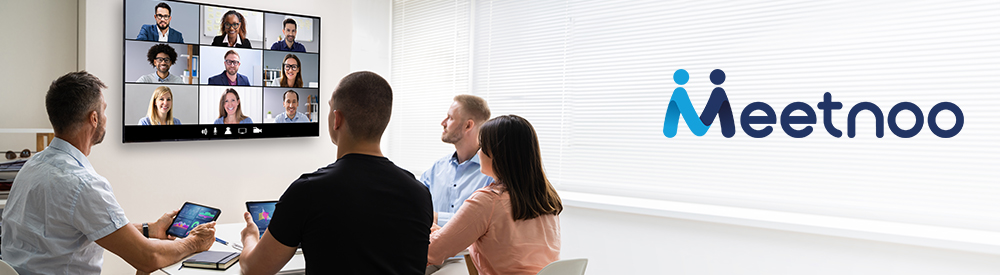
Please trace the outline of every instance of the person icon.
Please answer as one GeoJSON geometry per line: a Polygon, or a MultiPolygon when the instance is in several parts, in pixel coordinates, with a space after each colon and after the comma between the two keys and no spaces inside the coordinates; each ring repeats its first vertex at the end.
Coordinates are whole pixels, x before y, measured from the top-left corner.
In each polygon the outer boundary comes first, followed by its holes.
{"type": "MultiPolygon", "coordinates": [[[[670,98],[665,116],[662,132],[666,137],[671,138],[676,135],[678,126],[679,119],[683,114],[685,123],[686,122],[692,133],[698,136],[703,136],[709,127],[703,124],[697,115],[691,102],[685,87],[676,87],[670,98]]],[[[677,69],[673,75],[673,79],[676,84],[681,86],[687,84],[690,78],[689,73],[683,69],[677,69]]]]}
{"type": "Polygon", "coordinates": [[[230,127],[226,127],[226,129],[224,133],[226,135],[231,135],[232,133],[230,129],[230,127]]]}
{"type": "MultiPolygon", "coordinates": [[[[720,120],[721,133],[726,138],[732,137],[735,133],[735,126],[733,122],[733,117],[732,110],[725,91],[721,86],[714,88],[704,109],[700,116],[701,121],[707,127],[713,124],[717,113],[720,120]]],[[[720,69],[715,69],[710,74],[710,81],[716,85],[720,85],[724,82],[726,77],[724,72],[720,69]]]]}

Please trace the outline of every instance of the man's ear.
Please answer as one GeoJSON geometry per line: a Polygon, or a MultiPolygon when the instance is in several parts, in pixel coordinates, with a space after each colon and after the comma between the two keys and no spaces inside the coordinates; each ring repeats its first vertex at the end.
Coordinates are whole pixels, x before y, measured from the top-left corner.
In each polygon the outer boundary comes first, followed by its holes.
{"type": "Polygon", "coordinates": [[[88,122],[95,128],[97,128],[99,124],[99,120],[100,120],[98,111],[92,111],[89,116],[89,120],[88,122]]]}
{"type": "Polygon", "coordinates": [[[338,110],[331,110],[334,114],[334,125],[333,123],[334,130],[341,130],[342,127],[344,122],[342,113],[338,110]]]}
{"type": "Polygon", "coordinates": [[[467,119],[465,124],[464,127],[464,131],[469,131],[475,128],[475,121],[471,119],[467,119]]]}

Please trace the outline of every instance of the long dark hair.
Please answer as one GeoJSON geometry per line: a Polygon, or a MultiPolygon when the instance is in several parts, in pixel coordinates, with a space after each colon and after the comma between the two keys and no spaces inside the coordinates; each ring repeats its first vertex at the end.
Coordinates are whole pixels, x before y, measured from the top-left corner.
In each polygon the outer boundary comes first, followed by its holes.
{"type": "Polygon", "coordinates": [[[547,214],[559,215],[563,208],[560,197],[545,175],[542,164],[537,134],[531,124],[524,118],[514,115],[505,115],[491,119],[482,125],[479,136],[482,153],[491,158],[494,175],[497,183],[505,187],[510,196],[512,211],[513,220],[526,220],[547,214]]]}

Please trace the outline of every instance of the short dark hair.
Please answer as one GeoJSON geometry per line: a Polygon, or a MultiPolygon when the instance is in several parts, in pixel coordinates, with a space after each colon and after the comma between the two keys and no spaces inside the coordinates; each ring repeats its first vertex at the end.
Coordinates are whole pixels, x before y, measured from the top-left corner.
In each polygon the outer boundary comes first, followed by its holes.
{"type": "Polygon", "coordinates": [[[147,54],[147,59],[150,64],[154,66],[154,61],[156,57],[159,53],[164,53],[168,55],[171,62],[171,64],[175,64],[178,55],[174,49],[170,46],[166,44],[157,44],[152,46],[149,50],[147,54]]]}
{"type": "Polygon", "coordinates": [[[368,71],[360,71],[349,74],[343,78],[333,93],[334,109],[340,111],[355,138],[372,141],[380,139],[390,119],[392,104],[392,91],[388,82],[378,74],[368,71]]]}
{"type": "Polygon", "coordinates": [[[238,53],[234,50],[231,50],[227,51],[224,55],[224,60],[227,56],[232,54],[238,56],[236,57],[240,57],[238,53]]]}
{"type": "Polygon", "coordinates": [[[282,27],[283,29],[284,25],[291,24],[297,27],[296,21],[295,20],[291,18],[288,18],[283,21],[282,27]]]}
{"type": "Polygon", "coordinates": [[[49,120],[56,134],[61,134],[74,129],[78,123],[86,120],[88,114],[93,111],[99,111],[101,100],[102,89],[107,88],[105,84],[95,76],[85,71],[67,73],[53,81],[50,85],[45,98],[45,105],[49,120]]]}
{"type": "Polygon", "coordinates": [[[172,14],[172,12],[170,6],[164,2],[160,2],[160,3],[156,5],[154,9],[154,13],[155,13],[156,9],[160,8],[164,8],[168,10],[168,13],[172,14]]]}
{"type": "Polygon", "coordinates": [[[491,119],[482,125],[479,136],[482,153],[492,159],[492,167],[494,174],[494,179],[509,192],[512,217],[514,221],[532,219],[539,216],[549,214],[558,215],[563,209],[560,197],[545,175],[542,163],[538,138],[533,126],[524,118],[516,115],[504,115],[491,119]]]}
{"type": "Polygon", "coordinates": [[[289,90],[284,93],[283,94],[283,101],[285,100],[288,93],[292,93],[296,95],[297,100],[301,99],[300,98],[297,92],[293,90],[289,90]]]}

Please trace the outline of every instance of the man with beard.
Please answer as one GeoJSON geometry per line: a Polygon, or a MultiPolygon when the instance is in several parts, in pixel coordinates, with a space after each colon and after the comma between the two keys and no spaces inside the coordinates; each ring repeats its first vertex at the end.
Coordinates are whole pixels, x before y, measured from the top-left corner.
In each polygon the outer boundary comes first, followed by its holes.
{"type": "Polygon", "coordinates": [[[248,78],[241,74],[237,74],[240,67],[240,56],[235,50],[229,50],[224,56],[225,61],[224,62],[225,70],[220,74],[213,76],[208,79],[208,85],[248,86],[250,85],[248,78]]]}
{"type": "Polygon", "coordinates": [[[296,21],[291,18],[283,20],[283,27],[282,31],[284,38],[283,40],[275,42],[270,49],[273,50],[287,51],[298,52],[305,52],[306,50],[303,44],[294,41],[297,33],[297,26],[296,21]]]}
{"type": "Polygon", "coordinates": [[[154,7],[154,19],[156,23],[155,25],[147,24],[142,26],[136,40],[167,42],[170,43],[184,43],[182,33],[174,29],[169,27],[171,19],[171,10],[170,6],[162,2],[154,7]]]}
{"type": "Polygon", "coordinates": [[[45,97],[45,106],[56,137],[47,148],[27,161],[15,179],[3,214],[2,243],[3,259],[21,274],[101,274],[104,248],[119,256],[141,272],[151,272],[174,263],[191,254],[209,249],[214,241],[215,222],[200,225],[194,228],[188,237],[169,241],[166,232],[178,211],[167,212],[153,223],[130,224],[118,202],[107,179],[98,174],[87,158],[94,146],[102,142],[106,132],[106,103],[102,91],[107,86],[92,74],[82,71],[67,74],[52,82],[45,97]]]}
{"type": "MultiPolygon", "coordinates": [[[[484,99],[471,95],[459,95],[454,97],[454,101],[447,112],[447,116],[441,123],[444,129],[442,135],[442,142],[453,144],[457,148],[455,152],[435,162],[433,166],[422,174],[420,180],[430,191],[435,213],[437,226],[445,226],[458,210],[465,200],[469,198],[473,192],[490,184],[494,179],[480,172],[480,161],[477,153],[480,149],[479,138],[479,127],[490,118],[490,111],[484,99]]],[[[444,275],[449,274],[469,274],[463,257],[454,257],[439,265],[429,265],[424,274],[444,275]]]]}
{"type": "Polygon", "coordinates": [[[177,56],[176,51],[170,46],[166,44],[157,44],[152,46],[147,53],[147,59],[152,66],[157,70],[153,73],[141,76],[136,82],[147,83],[178,83],[182,84],[187,83],[179,76],[170,74],[169,69],[176,62],[177,56]]]}

